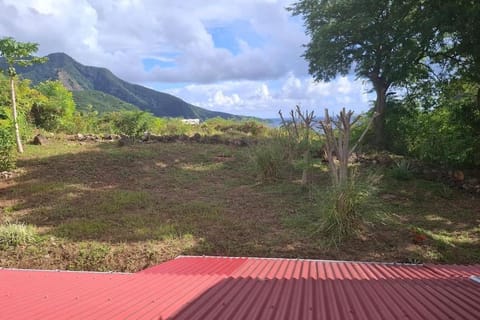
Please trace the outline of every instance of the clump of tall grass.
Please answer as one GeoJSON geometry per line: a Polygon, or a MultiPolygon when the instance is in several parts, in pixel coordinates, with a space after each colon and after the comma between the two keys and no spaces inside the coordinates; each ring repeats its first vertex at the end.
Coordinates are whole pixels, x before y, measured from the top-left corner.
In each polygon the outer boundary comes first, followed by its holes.
{"type": "Polygon", "coordinates": [[[14,247],[18,246],[37,242],[40,239],[34,226],[30,225],[10,223],[6,224],[0,225],[0,248],[4,249],[10,247],[14,247]]]}
{"type": "Polygon", "coordinates": [[[349,158],[363,138],[367,132],[376,115],[370,118],[369,123],[354,146],[350,147],[352,129],[354,129],[360,118],[360,116],[353,117],[353,111],[346,111],[344,107],[338,117],[330,117],[328,109],[325,109],[325,119],[318,121],[325,137],[325,152],[328,162],[330,175],[333,187],[327,192],[324,201],[324,213],[322,218],[321,229],[329,241],[336,245],[359,230],[361,217],[360,212],[360,206],[370,193],[370,189],[371,183],[365,184],[359,184],[358,176],[352,173],[349,167],[349,158]]]}
{"type": "Polygon", "coordinates": [[[413,178],[413,174],[411,162],[405,159],[395,162],[394,166],[390,171],[392,177],[398,180],[410,180],[413,178]]]}
{"type": "Polygon", "coordinates": [[[284,146],[279,137],[276,137],[260,144],[253,150],[253,160],[257,172],[260,178],[263,182],[279,180],[286,171],[285,169],[289,166],[289,160],[286,155],[284,146]]]}
{"type": "Polygon", "coordinates": [[[373,176],[366,179],[368,181],[360,182],[358,177],[353,175],[351,179],[346,183],[342,185],[332,186],[323,194],[319,197],[321,202],[321,211],[320,230],[329,244],[336,246],[346,239],[352,236],[359,231],[363,221],[362,209],[362,205],[366,203],[369,197],[371,197],[375,190],[375,184],[379,177],[373,176]]]}

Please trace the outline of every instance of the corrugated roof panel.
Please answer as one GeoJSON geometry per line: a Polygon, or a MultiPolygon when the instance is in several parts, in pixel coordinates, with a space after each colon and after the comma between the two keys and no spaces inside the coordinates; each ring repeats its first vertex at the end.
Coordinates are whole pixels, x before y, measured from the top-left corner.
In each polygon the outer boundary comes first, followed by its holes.
{"type": "Polygon", "coordinates": [[[161,288],[162,284],[162,280],[156,276],[149,280],[153,282],[147,287],[154,293],[149,299],[147,304],[143,302],[140,298],[136,304],[143,307],[133,311],[129,310],[130,312],[119,315],[116,319],[157,319],[161,315],[166,318],[185,306],[191,301],[206,291],[208,288],[216,286],[222,279],[220,276],[207,276],[203,275],[197,276],[181,276],[173,276],[176,282],[180,285],[176,288],[171,288],[168,290],[155,290],[155,288],[161,288]]]}
{"type": "Polygon", "coordinates": [[[20,271],[0,270],[0,277],[0,319],[47,319],[52,313],[59,312],[65,319],[72,305],[76,305],[82,300],[100,297],[104,288],[109,288],[130,279],[132,275],[118,274],[109,274],[87,273],[20,271]]]}
{"type": "Polygon", "coordinates": [[[246,258],[200,257],[180,257],[173,260],[145,270],[136,274],[115,274],[0,270],[0,319],[199,319],[477,319],[480,312],[480,284],[468,278],[473,274],[480,274],[480,266],[393,265],[385,264],[307,260],[246,258]]]}
{"type": "Polygon", "coordinates": [[[477,265],[438,265],[428,264],[424,266],[437,274],[441,274],[446,277],[468,277],[474,275],[480,276],[480,267],[477,265]]]}
{"type": "MultiPolygon", "coordinates": [[[[212,289],[205,297],[210,305],[229,306],[228,310],[220,307],[201,314],[200,318],[208,316],[226,318],[240,318],[260,316],[264,318],[290,318],[294,316],[305,318],[315,318],[314,315],[324,318],[353,318],[358,319],[414,317],[412,318],[448,318],[452,316],[460,316],[464,318],[475,318],[474,314],[480,311],[478,307],[470,308],[475,305],[466,301],[472,301],[468,295],[462,300],[457,295],[464,295],[456,288],[454,293],[449,292],[446,276],[436,274],[429,269],[421,266],[300,261],[292,260],[262,260],[251,259],[242,265],[228,282],[217,289],[212,289]],[[269,278],[265,276],[265,265],[269,265],[268,274],[288,280],[267,285],[269,278]],[[235,296],[237,302],[246,308],[240,309],[233,307],[230,296],[235,296]],[[238,281],[254,281],[257,283],[238,285],[238,281]],[[461,307],[452,308],[450,301],[461,307]],[[251,301],[257,301],[256,307],[251,306],[251,301]],[[314,312],[319,305],[324,307],[314,312]],[[263,267],[255,270],[254,265],[263,267]],[[226,289],[232,290],[227,294],[226,289]]],[[[191,314],[187,312],[179,314],[179,318],[191,318],[208,302],[201,299],[186,310],[197,310],[191,314]]],[[[477,302],[480,297],[475,293],[477,302]]]]}
{"type": "Polygon", "coordinates": [[[189,274],[209,274],[228,275],[234,271],[240,266],[247,261],[247,258],[233,258],[227,257],[220,259],[215,259],[211,257],[181,257],[183,263],[179,263],[178,259],[172,260],[144,270],[139,273],[155,274],[162,273],[189,274]]]}

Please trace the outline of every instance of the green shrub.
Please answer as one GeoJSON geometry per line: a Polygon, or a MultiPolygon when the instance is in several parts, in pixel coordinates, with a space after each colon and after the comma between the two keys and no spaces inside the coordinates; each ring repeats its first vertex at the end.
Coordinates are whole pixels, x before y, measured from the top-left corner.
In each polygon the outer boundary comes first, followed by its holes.
{"type": "Polygon", "coordinates": [[[192,135],[199,131],[199,126],[183,123],[181,118],[169,118],[153,117],[153,115],[149,125],[149,131],[154,134],[161,135],[192,135]]]}
{"type": "Polygon", "coordinates": [[[405,159],[395,162],[394,166],[390,171],[392,177],[398,180],[409,180],[413,178],[413,174],[411,166],[411,162],[405,159]]]}
{"type": "Polygon", "coordinates": [[[31,243],[37,242],[39,238],[36,230],[34,226],[21,224],[16,224],[8,223],[10,224],[0,225],[0,248],[15,247],[19,245],[23,245],[31,243]]]}
{"type": "Polygon", "coordinates": [[[258,121],[252,120],[239,120],[225,119],[217,117],[210,119],[206,120],[202,126],[202,128],[210,134],[217,134],[219,133],[247,135],[257,137],[264,136],[268,132],[268,128],[265,124],[258,121]]]}
{"type": "Polygon", "coordinates": [[[254,156],[256,167],[262,181],[266,181],[277,180],[280,176],[281,171],[282,155],[279,149],[268,145],[263,145],[256,148],[254,152],[254,156]]]}
{"type": "Polygon", "coordinates": [[[434,99],[433,104],[417,99],[407,99],[403,101],[389,101],[386,113],[386,139],[389,143],[388,149],[399,154],[408,155],[433,164],[461,168],[474,168],[480,166],[480,110],[477,106],[476,97],[478,87],[461,81],[454,81],[441,88],[438,96],[434,99]]]}
{"type": "Polygon", "coordinates": [[[159,133],[163,134],[164,135],[180,135],[189,134],[193,128],[194,127],[181,121],[183,120],[179,118],[176,118],[172,119],[166,119],[165,125],[163,129],[159,133]]]}
{"type": "Polygon", "coordinates": [[[204,123],[204,127],[208,128],[211,132],[213,134],[222,133],[233,130],[233,129],[235,125],[235,121],[217,117],[209,119],[207,119],[204,123]]]}
{"type": "Polygon", "coordinates": [[[94,242],[89,242],[85,243],[81,243],[78,250],[78,254],[75,259],[67,268],[71,270],[96,270],[107,271],[105,265],[106,264],[105,260],[110,253],[111,249],[108,245],[94,242]]]}
{"type": "Polygon", "coordinates": [[[478,146],[480,140],[469,127],[453,118],[452,110],[445,108],[439,108],[434,111],[422,114],[419,120],[421,128],[416,135],[415,142],[410,150],[422,160],[433,163],[451,166],[462,167],[474,166],[480,164],[480,162],[475,161],[474,153],[480,151],[478,146]]]}
{"type": "Polygon", "coordinates": [[[267,129],[266,125],[257,121],[249,120],[251,121],[240,122],[237,126],[237,130],[244,133],[251,135],[255,137],[262,136],[267,130],[267,129]]]}
{"type": "Polygon", "coordinates": [[[154,116],[149,113],[141,111],[122,111],[118,112],[114,112],[105,114],[103,118],[103,122],[110,124],[111,128],[114,133],[127,135],[129,137],[133,139],[140,138],[145,132],[150,130],[154,121],[154,116]]]}
{"type": "Polygon", "coordinates": [[[320,196],[322,216],[321,214],[320,231],[323,233],[330,244],[337,245],[347,238],[356,233],[359,229],[362,220],[361,209],[362,205],[372,193],[373,189],[371,183],[361,184],[357,184],[354,177],[348,184],[343,186],[331,187],[325,193],[320,196]]]}
{"type": "Polygon", "coordinates": [[[10,127],[6,126],[2,126],[0,129],[0,171],[6,171],[10,170],[14,168],[16,164],[16,160],[15,141],[14,136],[10,127]]]}
{"type": "MultiPolygon", "coordinates": [[[[360,152],[369,152],[377,149],[375,142],[375,137],[374,130],[372,124],[363,137],[362,136],[369,125],[370,124],[370,120],[373,116],[374,110],[370,110],[369,112],[363,113],[359,119],[351,129],[350,147],[358,144],[355,151],[360,152]],[[361,142],[360,140],[361,136],[362,138],[361,142]]],[[[387,140],[390,145],[391,141],[387,140]]]]}
{"type": "Polygon", "coordinates": [[[260,144],[253,150],[253,157],[254,163],[259,176],[262,181],[272,181],[280,179],[284,173],[291,169],[291,164],[289,160],[288,155],[285,151],[285,140],[279,137],[275,137],[260,144]]]}
{"type": "Polygon", "coordinates": [[[422,130],[422,125],[418,120],[421,115],[418,108],[413,105],[410,105],[390,98],[387,102],[385,125],[386,142],[388,141],[387,149],[394,153],[404,155],[412,155],[412,151],[416,143],[416,137],[418,136],[418,132],[422,130]]]}
{"type": "Polygon", "coordinates": [[[70,133],[111,133],[111,131],[103,132],[100,126],[99,120],[100,120],[98,111],[94,110],[92,105],[88,105],[85,110],[75,112],[72,118],[73,119],[72,124],[70,127],[70,133]]]}
{"type": "Polygon", "coordinates": [[[52,81],[48,80],[40,83],[35,87],[43,96],[37,96],[30,110],[30,116],[36,127],[44,129],[48,131],[58,131],[73,132],[75,127],[74,116],[76,108],[72,93],[59,81],[52,81]]]}

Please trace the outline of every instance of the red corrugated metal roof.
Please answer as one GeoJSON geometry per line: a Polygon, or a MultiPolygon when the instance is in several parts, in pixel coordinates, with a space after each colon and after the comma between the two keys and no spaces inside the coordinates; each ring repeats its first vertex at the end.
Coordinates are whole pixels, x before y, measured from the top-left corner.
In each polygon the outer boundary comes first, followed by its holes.
{"type": "Polygon", "coordinates": [[[480,275],[480,265],[472,266],[405,265],[305,260],[248,258],[202,257],[181,257],[134,274],[68,272],[60,271],[0,270],[0,319],[250,319],[480,319],[480,284],[468,279],[472,275],[480,275]]]}

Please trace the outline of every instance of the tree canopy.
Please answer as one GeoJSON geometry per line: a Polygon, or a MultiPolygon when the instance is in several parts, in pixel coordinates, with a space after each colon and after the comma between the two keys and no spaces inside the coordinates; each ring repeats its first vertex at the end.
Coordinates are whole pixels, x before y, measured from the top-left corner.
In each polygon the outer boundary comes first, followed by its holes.
{"type": "Polygon", "coordinates": [[[353,71],[358,78],[369,79],[377,95],[376,104],[376,111],[379,115],[374,123],[377,143],[380,147],[384,147],[384,119],[387,93],[391,87],[401,85],[414,73],[417,77],[426,75],[426,70],[422,62],[431,43],[428,26],[424,26],[419,18],[423,15],[422,8],[417,1],[365,0],[322,1],[314,0],[301,0],[293,5],[290,9],[294,15],[301,15],[304,20],[307,32],[310,37],[310,41],[306,46],[305,57],[309,63],[309,70],[315,80],[329,81],[338,75],[345,75],[353,71]]]}
{"type": "Polygon", "coordinates": [[[4,38],[0,39],[0,56],[6,60],[8,68],[8,74],[10,78],[10,84],[11,102],[13,117],[13,121],[18,152],[23,153],[23,147],[20,135],[16,103],[15,86],[14,79],[16,75],[15,65],[27,66],[36,63],[42,63],[46,61],[46,58],[33,57],[32,55],[38,50],[38,44],[27,42],[23,43],[19,42],[9,36],[4,38]]]}
{"type": "Polygon", "coordinates": [[[14,38],[10,37],[6,37],[1,39],[0,40],[0,55],[6,60],[8,67],[8,72],[9,76],[16,76],[15,65],[28,66],[37,63],[42,63],[46,61],[46,58],[42,57],[35,57],[31,55],[38,51],[38,44],[29,42],[17,42],[14,38]]]}
{"type": "Polygon", "coordinates": [[[36,89],[48,99],[39,99],[32,105],[31,114],[34,122],[37,127],[41,127],[51,131],[57,130],[61,128],[66,129],[72,121],[75,111],[75,104],[72,93],[67,89],[63,85],[60,81],[46,81],[39,84],[36,89]]]}

